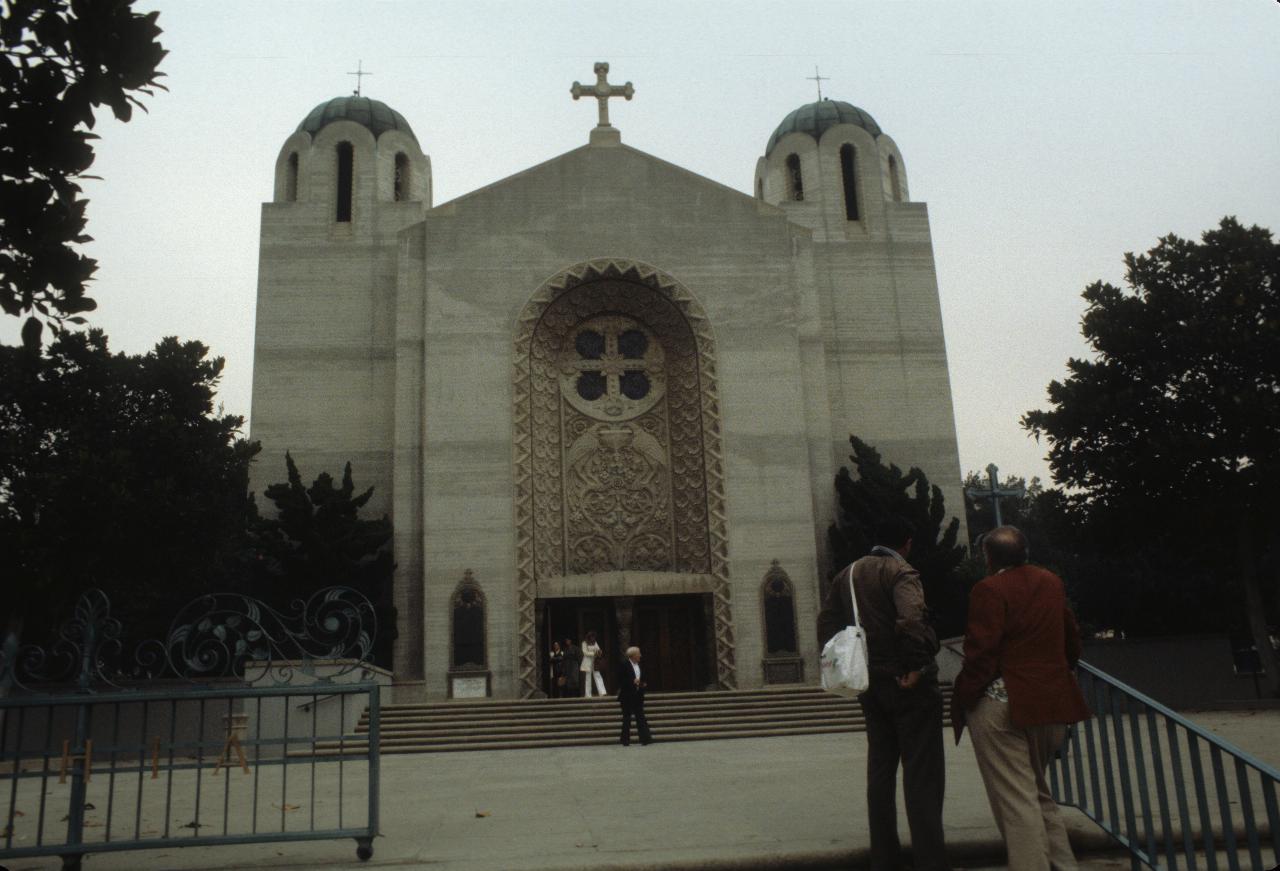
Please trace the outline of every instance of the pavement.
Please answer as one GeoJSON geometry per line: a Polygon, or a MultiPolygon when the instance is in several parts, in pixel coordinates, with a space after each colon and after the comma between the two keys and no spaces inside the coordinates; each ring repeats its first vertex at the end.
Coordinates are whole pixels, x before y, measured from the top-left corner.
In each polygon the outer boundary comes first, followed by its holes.
{"type": "MultiPolygon", "coordinates": [[[[382,757],[381,830],[371,861],[357,862],[353,840],[95,853],[83,860],[86,871],[212,870],[268,868],[307,869],[415,868],[451,871],[668,871],[672,869],[838,869],[864,867],[867,849],[864,796],[865,735],[861,733],[662,744],[647,746],[514,750],[382,757]]],[[[999,867],[1004,847],[994,826],[967,739],[955,748],[947,737],[946,835],[957,868],[999,867]]],[[[287,786],[261,771],[259,819],[305,829],[313,811],[322,821],[333,813],[338,792],[333,766],[319,766],[314,795],[305,768],[292,767],[287,786]]],[[[1195,720],[1273,765],[1280,765],[1280,710],[1192,715],[1195,720]]],[[[203,777],[205,819],[220,827],[223,807],[230,809],[233,827],[247,811],[253,779],[234,771],[230,777],[203,777]]],[[[1084,869],[1119,868],[1113,843],[1077,811],[1064,811],[1084,869]]],[[[347,824],[358,822],[363,776],[347,764],[343,784],[347,824]]],[[[163,814],[162,789],[144,793],[143,831],[156,831],[155,813],[163,814]]],[[[44,871],[61,867],[57,859],[0,859],[12,871],[44,871]]],[[[93,778],[90,819],[103,826],[102,812],[106,778],[93,778]]],[[[115,800],[122,803],[145,780],[122,778],[115,800]]],[[[175,801],[172,822],[176,833],[192,808],[175,801]]],[[[50,782],[48,799],[55,802],[62,787],[50,782]]],[[[32,805],[35,796],[19,797],[19,807],[32,805]]],[[[909,842],[900,807],[900,830],[909,842]]],[[[180,779],[173,795],[185,794],[180,779]]]]}

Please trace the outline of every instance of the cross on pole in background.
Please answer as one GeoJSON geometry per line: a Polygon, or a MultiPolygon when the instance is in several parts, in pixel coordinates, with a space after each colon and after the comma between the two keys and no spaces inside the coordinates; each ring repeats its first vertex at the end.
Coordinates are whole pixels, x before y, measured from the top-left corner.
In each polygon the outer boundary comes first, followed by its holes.
{"type": "Polygon", "coordinates": [[[806,77],[806,79],[815,81],[817,85],[818,100],[822,101],[821,85],[821,81],[826,80],[830,80],[830,77],[825,77],[821,76],[817,65],[815,65],[815,76],[811,77],[806,77]]]}
{"type": "Polygon", "coordinates": [[[989,464],[986,468],[989,484],[986,489],[972,488],[966,490],[967,495],[976,500],[989,499],[993,505],[996,528],[1003,526],[1003,522],[1000,502],[1002,498],[1020,497],[1025,495],[1025,487],[1021,484],[1014,488],[1003,488],[999,487],[998,470],[996,464],[989,464]]]}
{"type": "Polygon", "coordinates": [[[594,71],[597,75],[597,83],[593,86],[584,86],[575,80],[571,88],[571,95],[575,101],[584,96],[595,96],[598,101],[599,116],[598,127],[610,127],[608,111],[608,98],[620,96],[630,101],[634,94],[634,88],[630,80],[621,86],[609,84],[606,80],[610,65],[606,62],[597,62],[594,66],[594,71]]]}
{"type": "Polygon", "coordinates": [[[363,71],[362,66],[362,61],[358,61],[358,67],[357,71],[347,73],[348,75],[357,76],[357,86],[354,93],[355,96],[361,96],[362,80],[363,77],[372,75],[374,73],[363,71]]]}

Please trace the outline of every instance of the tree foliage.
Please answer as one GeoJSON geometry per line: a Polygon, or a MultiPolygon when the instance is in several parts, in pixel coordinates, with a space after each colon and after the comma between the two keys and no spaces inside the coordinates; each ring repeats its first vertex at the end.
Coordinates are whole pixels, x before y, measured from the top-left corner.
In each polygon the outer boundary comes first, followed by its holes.
{"type": "MultiPolygon", "coordinates": [[[[1132,558],[1136,542],[1164,550],[1136,569],[1157,574],[1174,561],[1185,579],[1212,583],[1214,594],[1243,593],[1246,615],[1259,645],[1267,648],[1265,614],[1276,614],[1256,578],[1278,546],[1280,465],[1280,278],[1280,247],[1266,228],[1244,226],[1229,216],[1198,242],[1168,235],[1144,255],[1125,254],[1125,288],[1099,282],[1085,289],[1086,311],[1081,329],[1095,355],[1068,361],[1069,377],[1049,386],[1050,409],[1027,412],[1022,425],[1050,445],[1049,457],[1055,480],[1076,492],[1099,551],[1132,558]]],[[[1144,587],[1159,586],[1164,578],[1148,577],[1144,587]]]]}
{"type": "Polygon", "coordinates": [[[1023,426],[1051,444],[1049,458],[1056,482],[1086,492],[1095,503],[1116,508],[1147,507],[1153,499],[1178,509],[1163,516],[1199,525],[1198,512],[1184,510],[1216,495],[1258,509],[1280,476],[1280,338],[1280,247],[1263,227],[1246,228],[1226,217],[1217,229],[1205,233],[1201,244],[1169,235],[1145,255],[1126,254],[1126,288],[1096,282],[1083,292],[1087,306],[1081,329],[1095,355],[1093,359],[1068,361],[1069,378],[1049,384],[1050,409],[1028,412],[1023,426]]]}
{"type": "Polygon", "coordinates": [[[325,586],[342,585],[357,589],[375,603],[379,624],[374,658],[381,664],[390,665],[391,643],[396,635],[395,610],[390,597],[394,564],[391,550],[392,528],[389,518],[363,519],[359,516],[373,495],[373,487],[356,494],[351,464],[347,462],[340,485],[326,471],[319,474],[310,487],[305,486],[292,456],[286,452],[287,482],[269,485],[263,494],[275,505],[277,516],[255,524],[254,545],[258,558],[259,596],[279,602],[306,597],[325,586]]]}
{"type": "Polygon", "coordinates": [[[920,573],[928,604],[943,634],[955,634],[963,630],[966,604],[963,590],[956,576],[956,569],[966,553],[964,547],[957,544],[960,524],[956,517],[947,520],[944,498],[940,488],[930,484],[924,471],[913,466],[906,474],[894,464],[885,465],[875,448],[853,435],[850,440],[853,451],[850,459],[857,474],[856,479],[848,467],[842,467],[835,478],[838,503],[837,520],[829,529],[828,536],[834,567],[838,569],[870,552],[877,523],[886,516],[895,514],[912,522],[916,529],[909,561],[920,573]]]}
{"type": "Polygon", "coordinates": [[[214,411],[214,393],[224,365],[200,343],[167,338],[145,355],[112,354],[102,331],[63,332],[45,349],[0,346],[0,552],[5,553],[5,607],[37,624],[42,614],[68,614],[73,598],[91,585],[108,591],[122,617],[146,631],[159,632],[179,605],[202,592],[232,585],[247,552],[246,525],[254,512],[247,490],[249,464],[259,447],[239,437],[244,418],[214,411]]]}
{"type": "Polygon", "coordinates": [[[158,13],[137,14],[130,0],[0,0],[0,167],[0,307],[9,315],[29,317],[23,327],[24,343],[33,348],[40,341],[43,318],[57,329],[66,318],[80,324],[79,314],[97,307],[84,290],[96,269],[96,262],[78,249],[91,238],[85,233],[87,201],[78,182],[94,163],[94,109],[105,104],[120,121],[129,121],[134,107],[144,108],[138,96],[150,96],[159,85],[157,68],[166,53],[159,43],[158,13]]]}

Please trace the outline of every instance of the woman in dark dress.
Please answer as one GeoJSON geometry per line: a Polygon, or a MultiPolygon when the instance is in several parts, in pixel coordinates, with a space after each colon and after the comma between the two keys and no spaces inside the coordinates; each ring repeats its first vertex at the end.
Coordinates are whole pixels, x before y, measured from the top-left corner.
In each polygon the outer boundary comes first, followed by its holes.
{"type": "Polygon", "coordinates": [[[580,676],[579,672],[580,656],[578,649],[571,639],[566,638],[563,645],[564,656],[563,665],[563,674],[565,678],[565,684],[562,690],[562,696],[573,697],[579,694],[580,687],[580,676]]]}
{"type": "Polygon", "coordinates": [[[550,698],[557,698],[562,695],[565,683],[564,668],[565,654],[559,642],[553,642],[549,656],[550,698]]]}

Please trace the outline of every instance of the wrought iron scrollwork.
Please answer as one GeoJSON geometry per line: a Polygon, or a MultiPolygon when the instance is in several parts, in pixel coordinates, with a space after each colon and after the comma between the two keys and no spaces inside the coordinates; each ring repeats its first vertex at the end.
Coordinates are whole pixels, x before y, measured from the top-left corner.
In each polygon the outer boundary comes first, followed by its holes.
{"type": "Polygon", "coordinates": [[[312,683],[327,683],[370,662],[378,625],[372,603],[358,591],[337,585],[319,590],[307,598],[294,600],[287,612],[278,611],[256,599],[241,594],[215,593],[197,597],[178,612],[164,640],[146,640],[132,649],[132,662],[125,662],[121,622],[111,615],[110,599],[100,590],[88,590],[79,597],[72,616],[60,629],[57,637],[50,645],[19,645],[11,637],[0,646],[0,691],[15,687],[30,691],[36,685],[73,685],[83,692],[104,685],[119,688],[124,681],[170,677],[194,681],[226,679],[287,684],[298,674],[306,675],[312,683]]]}
{"type": "Polygon", "coordinates": [[[371,659],[377,624],[373,606],[361,593],[347,587],[329,587],[291,603],[290,613],[282,613],[253,598],[238,594],[209,594],[193,600],[176,617],[165,642],[165,656],[173,672],[192,679],[239,677],[255,682],[265,679],[277,684],[289,683],[297,671],[312,677],[318,682],[327,682],[360,666],[371,659]],[[320,675],[315,670],[316,660],[340,660],[320,675]]]}
{"type": "Polygon", "coordinates": [[[71,617],[59,627],[58,637],[48,646],[30,644],[18,646],[15,639],[6,639],[0,654],[0,689],[16,686],[26,689],[33,683],[74,683],[78,689],[86,690],[95,683],[115,685],[110,678],[110,664],[118,657],[122,647],[122,626],[119,620],[111,616],[110,600],[102,590],[90,589],[78,598],[71,617]]]}

